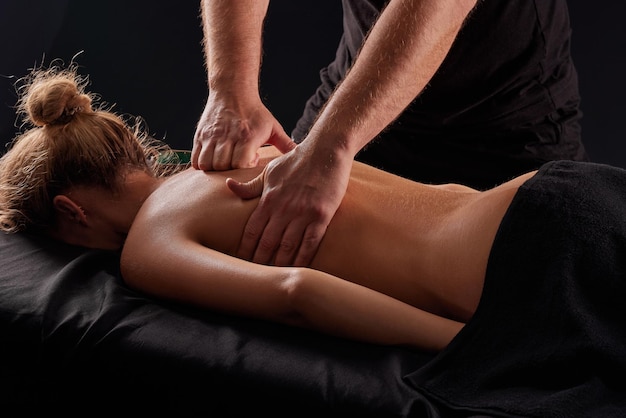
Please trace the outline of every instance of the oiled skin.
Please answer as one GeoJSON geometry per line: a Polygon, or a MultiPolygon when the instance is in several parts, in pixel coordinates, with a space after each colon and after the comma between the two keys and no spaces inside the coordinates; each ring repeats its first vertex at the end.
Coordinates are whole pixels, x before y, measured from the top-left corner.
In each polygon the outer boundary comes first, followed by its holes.
{"type": "Polygon", "coordinates": [[[298,277],[303,269],[273,267],[250,263],[224,254],[235,255],[246,221],[259,199],[242,200],[231,192],[225,183],[228,177],[244,182],[255,177],[263,167],[219,172],[206,172],[190,169],[165,180],[148,198],[137,215],[126,240],[122,257],[122,273],[129,284],[157,295],[222,311],[318,328],[323,331],[376,342],[422,346],[422,340],[412,341],[411,330],[417,327],[436,340],[427,342],[427,348],[443,348],[472,316],[480,300],[489,253],[500,222],[519,186],[535,173],[529,173],[484,193],[456,185],[431,186],[413,182],[355,162],[346,195],[332,221],[310,267],[330,274],[390,296],[393,300],[381,299],[381,312],[387,309],[385,321],[401,322],[414,313],[419,321],[409,327],[382,335],[378,330],[352,330],[360,322],[354,311],[385,323],[376,312],[367,312],[381,298],[366,291],[361,301],[356,295],[361,293],[340,283],[327,285],[334,293],[323,288],[321,283],[335,278],[313,278],[305,282],[315,287],[314,292],[302,284],[298,287],[327,301],[325,306],[308,307],[311,297],[293,291],[294,271],[298,277]],[[294,308],[294,294],[303,302],[294,308]],[[336,317],[340,318],[336,325],[325,325],[336,317]],[[353,302],[354,306],[350,312],[343,306],[353,302]]]}

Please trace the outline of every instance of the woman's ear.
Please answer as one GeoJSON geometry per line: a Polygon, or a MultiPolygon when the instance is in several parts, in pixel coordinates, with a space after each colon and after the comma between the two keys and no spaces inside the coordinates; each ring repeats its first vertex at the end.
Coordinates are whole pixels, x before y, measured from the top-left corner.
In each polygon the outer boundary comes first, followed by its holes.
{"type": "Polygon", "coordinates": [[[71,199],[65,195],[58,195],[53,198],[53,204],[58,215],[60,219],[64,220],[71,223],[79,223],[85,226],[86,222],[86,217],[84,212],[82,208],[71,199]]]}

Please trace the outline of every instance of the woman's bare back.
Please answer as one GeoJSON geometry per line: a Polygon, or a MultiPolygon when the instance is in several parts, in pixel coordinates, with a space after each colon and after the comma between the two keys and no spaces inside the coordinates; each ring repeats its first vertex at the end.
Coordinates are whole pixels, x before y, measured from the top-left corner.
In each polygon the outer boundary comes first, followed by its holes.
{"type": "MultiPolygon", "coordinates": [[[[363,285],[435,314],[464,322],[469,319],[477,307],[482,289],[489,251],[499,224],[517,189],[532,173],[484,193],[461,187],[429,186],[407,180],[355,162],[345,198],[330,224],[311,267],[363,285]]],[[[261,168],[220,172],[206,172],[190,169],[167,180],[149,198],[135,220],[136,224],[160,225],[150,233],[167,234],[174,240],[180,236],[227,254],[235,255],[246,222],[259,199],[242,200],[229,191],[224,180],[229,177],[244,181],[257,176],[261,168]]]]}

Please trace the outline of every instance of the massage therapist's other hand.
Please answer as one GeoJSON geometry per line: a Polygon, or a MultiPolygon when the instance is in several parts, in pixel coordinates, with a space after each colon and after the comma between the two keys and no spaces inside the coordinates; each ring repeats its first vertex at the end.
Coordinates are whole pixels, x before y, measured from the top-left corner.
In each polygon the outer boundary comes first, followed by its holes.
{"type": "Polygon", "coordinates": [[[261,146],[267,143],[273,145],[283,153],[288,152],[296,146],[280,124],[263,104],[260,99],[235,100],[232,96],[223,96],[211,92],[208,100],[195,132],[191,157],[192,166],[197,169],[208,171],[213,170],[225,170],[233,168],[243,168],[256,166],[259,158],[258,151],[261,146]]]}
{"type": "Polygon", "coordinates": [[[230,179],[226,182],[234,193],[243,198],[253,198],[261,196],[258,206],[248,220],[237,255],[244,259],[265,264],[307,266],[312,260],[331,220],[345,194],[353,159],[352,155],[338,156],[336,150],[326,152],[315,150],[304,141],[293,150],[271,161],[259,176],[246,183],[240,183],[230,179]]]}

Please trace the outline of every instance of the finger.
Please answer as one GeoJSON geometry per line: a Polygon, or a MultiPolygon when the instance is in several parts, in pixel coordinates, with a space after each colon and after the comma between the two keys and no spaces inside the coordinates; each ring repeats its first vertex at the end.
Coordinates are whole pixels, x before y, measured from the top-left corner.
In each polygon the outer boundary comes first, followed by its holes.
{"type": "Polygon", "coordinates": [[[266,225],[268,218],[261,212],[258,209],[252,213],[244,229],[242,236],[241,241],[237,250],[237,256],[245,260],[253,261],[253,258],[260,238],[266,225]]]}
{"type": "Polygon", "coordinates": [[[197,168],[204,171],[209,171],[213,170],[213,158],[215,145],[213,141],[205,142],[198,156],[197,168]]]}
{"type": "Polygon", "coordinates": [[[306,229],[306,225],[298,222],[293,221],[286,227],[274,256],[274,264],[278,266],[288,266],[293,265],[295,258],[300,246],[304,233],[306,229]]]}
{"type": "Polygon", "coordinates": [[[293,262],[293,266],[309,266],[316,254],[320,244],[327,230],[328,223],[318,223],[316,224],[310,224],[307,228],[304,234],[293,262]]]}
{"type": "Polygon", "coordinates": [[[200,140],[199,139],[199,135],[200,135],[199,131],[196,131],[194,138],[192,150],[191,155],[191,164],[193,168],[198,169],[199,169],[198,163],[200,154],[202,149],[202,144],[200,140]]]}
{"type": "Polygon", "coordinates": [[[273,136],[268,142],[276,147],[283,154],[288,152],[296,148],[297,144],[283,131],[281,133],[273,136]]]}
{"type": "MultiPolygon", "coordinates": [[[[248,260],[252,260],[260,238],[265,228],[269,218],[268,213],[264,209],[262,197],[257,207],[250,216],[246,224],[237,253],[238,257],[248,260]]],[[[226,183],[230,190],[242,199],[249,199],[258,197],[262,195],[265,169],[257,177],[245,183],[239,182],[231,178],[226,179],[226,183]]]]}
{"type": "MultiPolygon", "coordinates": [[[[257,152],[255,152],[249,162],[247,167],[250,168],[255,167],[259,164],[260,158],[260,154],[257,152]]],[[[246,167],[241,167],[244,168],[246,167]]]]}
{"type": "Polygon", "coordinates": [[[255,198],[261,196],[263,189],[263,178],[263,172],[253,179],[247,182],[240,182],[234,179],[230,178],[226,178],[226,183],[230,190],[239,197],[243,199],[250,199],[255,198]]]}
{"type": "Polygon", "coordinates": [[[248,145],[241,145],[237,144],[234,149],[232,156],[232,168],[248,168],[255,167],[258,163],[259,159],[259,155],[257,151],[254,146],[248,145]]]}
{"type": "Polygon", "coordinates": [[[252,260],[253,262],[263,264],[271,264],[274,259],[276,251],[281,241],[286,225],[282,218],[283,217],[274,217],[269,219],[258,241],[252,260]]]}
{"type": "Polygon", "coordinates": [[[220,143],[216,144],[212,158],[212,168],[215,170],[227,170],[235,166],[232,164],[233,148],[229,141],[221,141],[220,143]]]}

